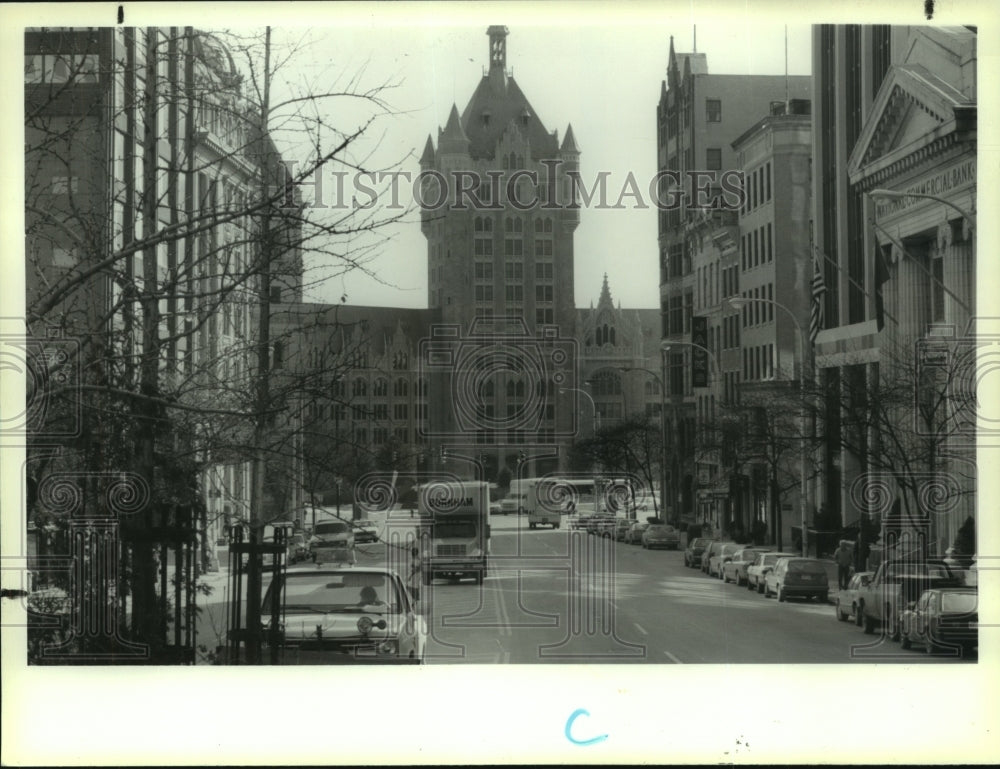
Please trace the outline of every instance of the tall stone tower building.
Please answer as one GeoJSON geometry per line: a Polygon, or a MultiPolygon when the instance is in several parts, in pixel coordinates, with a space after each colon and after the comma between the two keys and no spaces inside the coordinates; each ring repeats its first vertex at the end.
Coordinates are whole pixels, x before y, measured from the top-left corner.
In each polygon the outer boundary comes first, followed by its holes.
{"type": "Polygon", "coordinates": [[[502,26],[489,27],[489,66],[461,115],[454,105],[435,145],[429,135],[420,163],[423,176],[422,230],[428,241],[429,305],[436,324],[427,343],[442,348],[440,355],[425,356],[432,398],[428,437],[431,445],[474,445],[486,464],[533,456],[524,446],[555,446],[571,430],[572,404],[563,406],[567,414],[556,414],[559,388],[576,387],[573,234],[579,221],[569,174],[577,171],[580,154],[570,126],[560,143],[557,131],[549,132],[508,70],[506,51],[508,30],[502,26]],[[444,354],[448,343],[463,350],[458,359],[444,354]],[[480,353],[470,346],[469,339],[482,343],[480,353]]]}

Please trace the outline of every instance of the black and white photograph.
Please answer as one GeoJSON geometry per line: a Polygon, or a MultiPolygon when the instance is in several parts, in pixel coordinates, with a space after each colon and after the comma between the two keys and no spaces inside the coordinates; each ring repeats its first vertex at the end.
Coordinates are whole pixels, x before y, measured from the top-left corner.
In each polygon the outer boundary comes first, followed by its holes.
{"type": "MultiPolygon", "coordinates": [[[[417,3],[5,4],[0,317],[4,730],[20,733],[4,764],[684,763],[981,763],[1000,752],[988,679],[996,674],[996,521],[992,511],[1000,320],[989,301],[997,267],[979,259],[981,211],[996,210],[997,129],[978,142],[979,92],[996,118],[997,12],[977,1],[827,8],[789,4],[417,3]]],[[[986,249],[996,243],[995,221],[986,217],[986,249]]]]}

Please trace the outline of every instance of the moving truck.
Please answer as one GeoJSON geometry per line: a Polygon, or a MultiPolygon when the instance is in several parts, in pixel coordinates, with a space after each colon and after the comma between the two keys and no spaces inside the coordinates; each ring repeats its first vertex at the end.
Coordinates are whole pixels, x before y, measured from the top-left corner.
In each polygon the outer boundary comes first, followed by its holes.
{"type": "Polygon", "coordinates": [[[435,577],[473,577],[481,585],[487,573],[490,538],[489,486],[486,482],[470,481],[466,482],[432,482],[421,485],[418,490],[418,506],[423,530],[422,569],[423,584],[430,585],[435,577]]]}

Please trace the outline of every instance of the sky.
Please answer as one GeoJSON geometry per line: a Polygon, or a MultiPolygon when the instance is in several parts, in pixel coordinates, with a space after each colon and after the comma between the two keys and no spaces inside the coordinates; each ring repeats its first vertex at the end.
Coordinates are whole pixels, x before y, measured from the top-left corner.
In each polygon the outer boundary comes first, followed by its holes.
{"type": "MultiPolygon", "coordinates": [[[[609,172],[609,198],[616,199],[629,172],[644,186],[656,170],[655,110],[666,71],[671,34],[677,51],[706,53],[710,74],[784,74],[786,25],[732,17],[724,23],[704,17],[701,24],[656,13],[600,19],[531,15],[502,9],[470,15],[459,23],[409,24],[404,20],[384,19],[349,26],[275,29],[275,42],[301,46],[285,74],[297,85],[307,80],[318,87],[357,75],[356,86],[362,90],[385,83],[394,85],[383,94],[396,114],[378,120],[352,155],[377,168],[399,167],[416,177],[419,157],[429,133],[435,141],[454,103],[461,113],[482,77],[488,54],[487,26],[498,23],[508,26],[507,65],[545,127],[563,137],[570,123],[581,151],[581,174],[591,180],[600,170],[609,172]]],[[[596,301],[606,272],[614,299],[625,307],[659,307],[656,211],[629,206],[626,210],[584,209],[575,237],[575,294],[578,307],[596,301]]],[[[426,243],[414,216],[379,232],[378,239],[358,239],[351,246],[371,246],[369,268],[376,276],[357,272],[312,283],[323,271],[311,272],[305,300],[408,307],[427,307],[426,243]]],[[[810,26],[800,23],[787,26],[788,74],[810,73],[810,26]]],[[[329,117],[346,131],[356,127],[367,112],[357,105],[334,100],[326,107],[336,112],[329,117]]],[[[324,175],[324,200],[332,194],[333,176],[324,175]]],[[[400,185],[400,203],[409,202],[409,186],[400,185]]],[[[298,150],[290,138],[283,146],[293,157],[298,150]]],[[[764,115],[747,115],[746,129],[764,115]]]]}

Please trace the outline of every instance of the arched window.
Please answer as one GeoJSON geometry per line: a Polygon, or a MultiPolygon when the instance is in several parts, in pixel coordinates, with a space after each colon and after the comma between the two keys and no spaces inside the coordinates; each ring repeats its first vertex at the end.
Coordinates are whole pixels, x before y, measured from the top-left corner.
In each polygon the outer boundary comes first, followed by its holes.
{"type": "Polygon", "coordinates": [[[394,395],[399,397],[408,396],[408,384],[407,380],[403,378],[400,378],[396,380],[394,388],[394,395]]]}
{"type": "Polygon", "coordinates": [[[386,379],[380,377],[374,381],[373,394],[376,397],[385,397],[388,393],[388,383],[386,379]]]}
{"type": "Polygon", "coordinates": [[[427,380],[423,378],[419,378],[417,382],[416,387],[416,393],[418,397],[426,397],[427,393],[427,380]]]}
{"type": "Polygon", "coordinates": [[[355,397],[361,397],[367,395],[367,384],[365,380],[361,378],[356,378],[353,383],[352,394],[355,397]]]}
{"type": "Polygon", "coordinates": [[[488,380],[483,384],[482,395],[485,398],[490,398],[494,397],[495,393],[495,386],[493,380],[488,380]]]}

